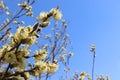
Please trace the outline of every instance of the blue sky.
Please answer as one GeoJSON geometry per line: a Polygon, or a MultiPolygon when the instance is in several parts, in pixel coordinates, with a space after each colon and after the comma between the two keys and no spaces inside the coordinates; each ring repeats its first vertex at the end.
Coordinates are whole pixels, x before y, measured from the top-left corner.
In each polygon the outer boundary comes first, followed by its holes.
{"type": "Polygon", "coordinates": [[[71,72],[69,73],[72,73],[77,70],[80,72],[83,71],[90,73],[91,73],[92,57],[92,55],[89,50],[90,50],[90,46],[93,42],[94,43],[96,47],[96,51],[97,57],[96,55],[95,70],[95,75],[101,75],[99,74],[109,75],[111,76],[111,80],[118,80],[118,78],[120,71],[120,48],[119,50],[120,44],[120,39],[119,35],[120,31],[120,1],[118,0],[54,0],[50,1],[46,0],[41,0],[40,3],[44,3],[40,6],[43,7],[43,11],[45,8],[46,10],[50,8],[54,7],[57,5],[59,5],[61,10],[62,10],[64,16],[62,17],[64,18],[69,22],[68,25],[68,31],[73,42],[73,48],[74,46],[73,52],[75,53],[73,58],[72,58],[70,62],[71,66],[71,72]]]}
{"type": "MultiPolygon", "coordinates": [[[[106,75],[110,75],[111,79],[112,80],[119,80],[120,66],[120,22],[120,0],[37,0],[37,2],[34,6],[33,4],[33,9],[36,15],[39,15],[39,12],[42,11],[48,11],[52,8],[57,7],[55,6],[59,5],[61,10],[63,14],[63,18],[67,20],[68,24],[68,32],[73,43],[72,45],[74,49],[73,48],[74,55],[70,62],[71,69],[70,74],[71,76],[76,70],[79,72],[84,71],[90,73],[91,73],[92,63],[92,55],[90,51],[90,48],[91,44],[95,44],[96,48],[96,53],[95,70],[95,75],[99,75],[102,74],[106,75]]],[[[26,24],[30,24],[31,22],[31,26],[34,22],[34,20],[32,21],[27,18],[28,19],[24,19],[27,20],[26,24]]],[[[10,3],[11,0],[7,0],[9,1],[6,3],[10,3]]],[[[2,20],[1,18],[0,22],[2,20]]],[[[15,1],[17,0],[13,0],[15,1]]]]}

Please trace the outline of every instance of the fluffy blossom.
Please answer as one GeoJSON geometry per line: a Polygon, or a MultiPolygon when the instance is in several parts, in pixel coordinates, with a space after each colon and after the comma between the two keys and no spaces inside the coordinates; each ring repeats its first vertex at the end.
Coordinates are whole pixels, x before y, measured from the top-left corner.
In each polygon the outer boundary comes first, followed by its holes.
{"type": "Polygon", "coordinates": [[[16,54],[17,58],[28,57],[29,55],[29,51],[26,47],[22,47],[22,48],[18,50],[16,54]]]}
{"type": "Polygon", "coordinates": [[[24,8],[28,11],[31,11],[32,7],[33,6],[28,6],[24,8]]]}
{"type": "Polygon", "coordinates": [[[18,4],[18,6],[25,7],[28,5],[26,1],[25,0],[22,4],[18,4]]]}
{"type": "Polygon", "coordinates": [[[37,61],[35,64],[36,69],[34,70],[37,71],[39,73],[45,73],[47,71],[47,67],[46,63],[41,61],[37,61]]]}
{"type": "Polygon", "coordinates": [[[20,26],[17,30],[12,39],[10,43],[11,46],[15,46],[15,45],[20,43],[25,44],[29,44],[30,45],[34,43],[36,39],[36,32],[35,31],[32,33],[31,33],[33,29],[34,28],[30,26],[26,27],[22,27],[20,26]]]}
{"type": "Polygon", "coordinates": [[[37,50],[34,55],[36,61],[39,60],[44,60],[46,57],[48,53],[45,49],[40,49],[39,53],[37,50]]]}
{"type": "Polygon", "coordinates": [[[4,59],[7,63],[11,63],[16,61],[16,54],[15,56],[14,52],[9,52],[5,54],[4,59]]]}
{"type": "Polygon", "coordinates": [[[0,8],[4,8],[5,6],[3,2],[1,0],[0,2],[0,8]]]}
{"type": "Polygon", "coordinates": [[[47,18],[48,12],[41,12],[39,16],[39,18],[42,22],[43,21],[47,18]]]}
{"type": "Polygon", "coordinates": [[[95,45],[93,44],[92,43],[90,51],[94,51],[95,49],[95,45]]]}
{"type": "Polygon", "coordinates": [[[43,22],[41,23],[42,27],[44,27],[48,26],[50,22],[48,21],[43,22]]]}
{"type": "Polygon", "coordinates": [[[0,58],[1,58],[3,54],[3,50],[1,48],[0,50],[0,58]]]}
{"type": "Polygon", "coordinates": [[[24,74],[27,79],[31,76],[30,75],[29,72],[25,72],[24,74]]]}
{"type": "Polygon", "coordinates": [[[53,73],[57,71],[59,66],[57,65],[59,64],[52,63],[48,63],[47,66],[47,73],[53,73]]]}
{"type": "Polygon", "coordinates": [[[87,80],[91,80],[91,78],[89,74],[84,72],[82,72],[81,71],[79,80],[84,80],[85,77],[89,79],[87,80]]]}
{"type": "Polygon", "coordinates": [[[11,46],[7,44],[5,44],[0,50],[0,58],[4,55],[2,54],[10,50],[11,48],[11,46]]]}
{"type": "Polygon", "coordinates": [[[62,18],[62,14],[60,10],[59,12],[59,9],[54,8],[53,10],[52,8],[50,12],[53,14],[53,18],[56,20],[60,20],[62,18]]]}
{"type": "Polygon", "coordinates": [[[17,58],[16,67],[17,68],[20,70],[20,69],[23,70],[25,69],[26,65],[26,59],[24,58],[17,58]]]}

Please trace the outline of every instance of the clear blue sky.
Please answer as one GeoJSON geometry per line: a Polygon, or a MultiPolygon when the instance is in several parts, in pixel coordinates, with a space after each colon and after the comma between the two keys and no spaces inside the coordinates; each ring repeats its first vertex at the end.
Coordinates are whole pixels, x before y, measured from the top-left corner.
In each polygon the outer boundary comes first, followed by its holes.
{"type": "MultiPolygon", "coordinates": [[[[75,57],[71,58],[70,64],[71,68],[70,75],[75,71],[78,70],[79,72],[84,71],[90,73],[91,73],[92,59],[92,55],[90,51],[90,45],[94,43],[96,47],[96,55],[97,53],[95,64],[95,75],[99,75],[102,74],[106,75],[110,75],[111,79],[112,80],[119,80],[120,68],[120,0],[37,0],[37,5],[36,3],[33,7],[33,9],[37,16],[38,15],[40,11],[49,11],[50,9],[59,5],[61,10],[62,10],[63,16],[63,18],[67,20],[68,22],[68,32],[70,35],[70,37],[73,42],[73,44],[74,50],[73,48],[74,56],[75,57]]],[[[27,24],[31,23],[29,22],[34,23],[34,21],[30,21],[28,20],[27,24]]],[[[9,3],[9,5],[11,0],[8,0],[9,3]]],[[[13,0],[15,1],[17,0],[13,0]]]]}
{"type": "Polygon", "coordinates": [[[39,6],[44,10],[45,8],[46,10],[56,6],[57,5],[59,5],[63,13],[65,19],[69,22],[68,31],[70,34],[70,38],[72,39],[74,48],[73,50],[75,54],[74,55],[70,62],[71,66],[71,73],[77,70],[80,72],[83,71],[90,73],[91,73],[92,55],[89,50],[90,50],[90,46],[93,42],[94,43],[96,47],[96,51],[97,57],[96,55],[95,70],[95,75],[101,75],[99,74],[109,75],[111,76],[111,80],[119,80],[120,68],[120,0],[51,0],[40,0],[39,4],[40,3],[43,3],[39,6]]]}

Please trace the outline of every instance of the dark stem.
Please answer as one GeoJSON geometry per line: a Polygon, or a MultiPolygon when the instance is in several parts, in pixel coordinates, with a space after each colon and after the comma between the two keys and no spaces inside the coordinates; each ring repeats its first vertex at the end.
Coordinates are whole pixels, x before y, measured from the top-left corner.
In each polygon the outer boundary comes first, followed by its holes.
{"type": "Polygon", "coordinates": [[[67,80],[68,74],[66,70],[66,80],[67,80]]]}
{"type": "MultiPolygon", "coordinates": [[[[51,52],[52,52],[52,63],[54,61],[55,57],[55,52],[57,44],[58,38],[57,40],[56,33],[54,30],[54,46],[51,52]]],[[[53,27],[56,28],[56,27],[57,26],[53,27]]]]}
{"type": "Polygon", "coordinates": [[[41,75],[40,73],[38,77],[39,79],[40,80],[41,80],[41,75]]]}
{"type": "Polygon", "coordinates": [[[47,72],[46,76],[46,80],[48,79],[48,75],[49,75],[47,72]]]}
{"type": "Polygon", "coordinates": [[[92,70],[92,80],[94,80],[94,70],[95,58],[95,50],[93,53],[93,59],[92,70]]]}
{"type": "Polygon", "coordinates": [[[9,64],[2,78],[2,80],[4,80],[10,67],[10,64],[9,64]]]}
{"type": "Polygon", "coordinates": [[[8,33],[11,29],[12,28],[8,28],[5,32],[0,38],[1,41],[8,33]]]}

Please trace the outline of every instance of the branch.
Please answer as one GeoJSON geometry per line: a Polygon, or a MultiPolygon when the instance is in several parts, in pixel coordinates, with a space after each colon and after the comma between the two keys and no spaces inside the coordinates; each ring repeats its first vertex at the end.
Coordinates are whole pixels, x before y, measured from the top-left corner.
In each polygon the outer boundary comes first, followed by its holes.
{"type": "Polygon", "coordinates": [[[8,33],[11,29],[12,28],[8,28],[5,32],[0,38],[1,41],[8,33]]]}

